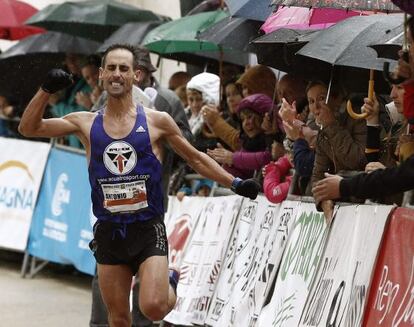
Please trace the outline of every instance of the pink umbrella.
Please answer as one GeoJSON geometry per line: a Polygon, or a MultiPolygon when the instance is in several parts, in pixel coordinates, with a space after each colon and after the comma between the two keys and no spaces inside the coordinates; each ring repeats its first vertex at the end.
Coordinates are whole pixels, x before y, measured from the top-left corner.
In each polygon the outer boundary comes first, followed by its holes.
{"type": "Polygon", "coordinates": [[[281,28],[298,29],[304,30],[315,29],[324,29],[336,23],[349,17],[360,15],[367,15],[367,12],[363,12],[349,11],[337,9],[319,8],[310,9],[302,7],[280,7],[276,12],[269,16],[261,28],[266,34],[281,28]]]}

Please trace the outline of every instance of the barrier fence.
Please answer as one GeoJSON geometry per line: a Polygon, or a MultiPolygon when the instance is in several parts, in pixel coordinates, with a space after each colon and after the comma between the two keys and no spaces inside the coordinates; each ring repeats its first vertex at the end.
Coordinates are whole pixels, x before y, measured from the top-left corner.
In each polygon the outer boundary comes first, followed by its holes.
{"type": "MultiPolygon", "coordinates": [[[[177,304],[165,320],[176,325],[241,326],[414,326],[414,239],[414,210],[383,205],[341,205],[336,207],[335,221],[328,227],[322,214],[316,211],[313,203],[287,200],[280,204],[272,204],[261,195],[254,201],[232,195],[216,197],[185,197],[181,202],[171,196],[165,219],[169,241],[170,264],[181,269],[181,275],[177,290],[177,304]]],[[[90,191],[84,155],[69,152],[43,143],[0,138],[0,144],[4,150],[0,155],[0,247],[26,252],[23,273],[27,268],[29,255],[34,259],[73,265],[79,270],[92,275],[95,271],[95,262],[88,247],[95,218],[91,212],[90,191]]]]}

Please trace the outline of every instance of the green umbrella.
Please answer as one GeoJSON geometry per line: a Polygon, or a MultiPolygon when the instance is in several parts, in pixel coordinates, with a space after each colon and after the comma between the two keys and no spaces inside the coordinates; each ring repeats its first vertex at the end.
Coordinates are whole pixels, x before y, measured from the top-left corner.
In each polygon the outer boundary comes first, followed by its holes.
{"type": "Polygon", "coordinates": [[[143,44],[151,51],[160,54],[165,54],[183,52],[218,51],[221,50],[218,45],[210,42],[203,41],[198,39],[198,35],[209,27],[228,16],[228,12],[221,10],[206,12],[180,18],[167,23],[165,23],[152,30],[144,39],[143,44]]]}
{"type": "Polygon", "coordinates": [[[67,2],[60,4],[53,4],[48,6],[31,17],[25,24],[42,27],[48,30],[61,32],[98,41],[103,41],[121,26],[129,22],[161,21],[167,19],[148,10],[144,10],[137,7],[110,0],[89,0],[80,2],[67,2]]]}

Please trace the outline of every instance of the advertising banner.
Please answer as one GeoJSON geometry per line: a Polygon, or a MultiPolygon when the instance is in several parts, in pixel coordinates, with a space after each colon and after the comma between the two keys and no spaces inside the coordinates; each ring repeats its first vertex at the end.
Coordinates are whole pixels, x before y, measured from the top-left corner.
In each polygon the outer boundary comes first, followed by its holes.
{"type": "Polygon", "coordinates": [[[414,210],[405,208],[397,208],[393,214],[385,234],[369,293],[368,302],[366,307],[363,326],[403,327],[414,326],[414,219],[414,210]]]}
{"type": "Polygon", "coordinates": [[[93,237],[92,227],[96,219],[93,215],[91,208],[90,189],[87,170],[87,164],[85,156],[53,148],[51,152],[46,168],[38,203],[35,210],[29,238],[28,251],[31,255],[50,261],[63,264],[72,264],[80,271],[93,275],[95,271],[95,260],[89,247],[89,243],[93,237]]]}
{"type": "Polygon", "coordinates": [[[361,326],[367,295],[367,291],[370,283],[375,262],[387,219],[392,207],[383,205],[353,205],[340,207],[333,222],[326,247],[321,260],[320,265],[303,310],[299,326],[303,327],[314,326],[349,326],[356,327],[361,326]]]}
{"type": "Polygon", "coordinates": [[[280,206],[270,203],[264,196],[260,196],[255,200],[244,200],[232,237],[231,237],[218,282],[207,317],[206,324],[213,326],[248,326],[250,320],[256,319],[257,306],[253,303],[247,303],[257,300],[259,305],[263,303],[266,287],[261,280],[267,279],[262,277],[263,272],[271,266],[267,266],[277,235],[277,230],[281,224],[279,212],[280,206]]]}
{"type": "Polygon", "coordinates": [[[14,250],[24,251],[26,249],[28,236],[33,212],[35,207],[44,170],[50,149],[50,144],[46,143],[29,141],[0,137],[0,146],[1,150],[0,155],[0,247],[8,248],[14,250]]]}
{"type": "Polygon", "coordinates": [[[189,242],[190,241],[206,201],[206,197],[186,196],[180,201],[175,197],[170,196],[169,201],[168,210],[165,215],[165,220],[169,249],[169,266],[181,269],[182,260],[189,242]]]}
{"type": "Polygon", "coordinates": [[[291,231],[279,269],[274,290],[270,302],[263,308],[256,326],[265,327],[286,327],[297,326],[313,279],[317,272],[320,260],[322,256],[325,244],[327,238],[328,230],[323,213],[317,212],[314,203],[299,203],[293,217],[291,231]]]}
{"type": "Polygon", "coordinates": [[[196,199],[203,199],[203,205],[197,207],[202,209],[190,241],[183,258],[180,267],[181,271],[180,280],[177,290],[177,302],[175,308],[165,319],[165,320],[174,324],[187,325],[192,325],[192,323],[203,324],[207,314],[207,309],[214,291],[219,272],[222,267],[223,258],[236,220],[242,203],[242,196],[231,196],[195,198],[196,199]]]}
{"type": "Polygon", "coordinates": [[[254,275],[249,285],[244,294],[249,294],[239,299],[235,296],[232,298],[234,310],[234,319],[233,326],[257,326],[259,315],[270,292],[278,270],[280,266],[282,256],[288,242],[288,238],[292,231],[297,213],[301,206],[300,202],[294,201],[284,201],[281,205],[278,213],[273,210],[270,204],[266,213],[266,218],[265,223],[272,227],[266,237],[270,238],[270,242],[263,242],[266,246],[263,253],[263,257],[260,262],[260,266],[257,272],[260,275],[254,275]],[[272,216],[275,212],[276,216],[272,216]]]}

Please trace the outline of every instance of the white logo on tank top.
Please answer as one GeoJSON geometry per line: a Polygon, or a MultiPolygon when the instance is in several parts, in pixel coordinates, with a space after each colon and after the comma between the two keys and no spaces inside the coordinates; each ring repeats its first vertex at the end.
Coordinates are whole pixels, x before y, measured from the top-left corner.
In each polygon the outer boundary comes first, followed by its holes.
{"type": "Polygon", "coordinates": [[[108,145],[105,150],[103,156],[103,161],[106,168],[112,173],[116,175],[124,175],[129,173],[135,166],[137,162],[137,156],[134,148],[128,143],[124,141],[115,141],[108,145]]]}
{"type": "Polygon", "coordinates": [[[147,131],[143,128],[145,127],[139,126],[136,130],[137,133],[142,133],[147,131]]]}

